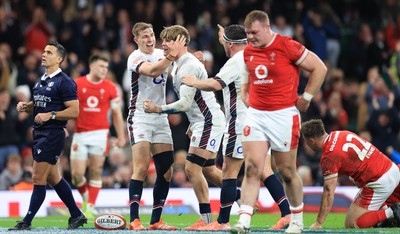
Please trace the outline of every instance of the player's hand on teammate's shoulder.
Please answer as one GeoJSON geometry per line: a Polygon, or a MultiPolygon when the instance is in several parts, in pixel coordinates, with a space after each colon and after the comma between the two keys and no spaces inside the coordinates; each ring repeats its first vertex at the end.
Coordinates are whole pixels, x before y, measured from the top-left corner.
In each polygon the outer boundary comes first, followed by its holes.
{"type": "Polygon", "coordinates": [[[190,87],[193,87],[194,82],[198,79],[195,76],[191,75],[185,75],[184,77],[183,75],[181,82],[186,85],[190,87]]]}

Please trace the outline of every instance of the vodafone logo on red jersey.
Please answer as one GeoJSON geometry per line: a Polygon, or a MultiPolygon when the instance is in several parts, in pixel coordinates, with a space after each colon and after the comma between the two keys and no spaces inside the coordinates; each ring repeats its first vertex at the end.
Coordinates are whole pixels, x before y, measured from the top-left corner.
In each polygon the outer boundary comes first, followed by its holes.
{"type": "Polygon", "coordinates": [[[271,79],[265,79],[268,75],[268,70],[266,66],[264,65],[258,65],[255,69],[255,76],[259,79],[252,82],[257,85],[258,84],[272,84],[273,82],[273,80],[271,79]]]}
{"type": "Polygon", "coordinates": [[[268,75],[268,70],[266,66],[264,65],[258,65],[255,69],[255,74],[258,79],[263,79],[267,77],[268,75]]]}
{"type": "Polygon", "coordinates": [[[100,112],[100,108],[98,108],[99,101],[97,97],[95,96],[89,96],[86,101],[86,103],[87,107],[83,107],[83,110],[89,112],[100,112]]]}

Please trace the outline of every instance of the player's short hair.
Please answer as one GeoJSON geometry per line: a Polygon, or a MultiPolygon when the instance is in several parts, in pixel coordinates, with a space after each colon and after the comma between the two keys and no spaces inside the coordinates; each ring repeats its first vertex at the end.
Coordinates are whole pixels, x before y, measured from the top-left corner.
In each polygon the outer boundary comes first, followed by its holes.
{"type": "Polygon", "coordinates": [[[325,129],[324,124],[321,119],[313,119],[303,123],[301,127],[301,132],[304,138],[311,138],[315,137],[317,138],[322,137],[325,133],[325,129]]]}
{"type": "Polygon", "coordinates": [[[56,51],[59,57],[63,58],[62,59],[60,63],[61,64],[64,60],[67,55],[67,51],[66,50],[61,44],[56,41],[49,41],[47,44],[47,45],[56,47],[57,49],[56,51]]]}
{"type": "Polygon", "coordinates": [[[270,23],[269,19],[268,14],[263,11],[258,10],[254,10],[247,14],[247,15],[245,19],[244,24],[245,28],[250,28],[252,23],[256,21],[258,21],[265,24],[269,25],[270,23]]]}
{"type": "Polygon", "coordinates": [[[140,32],[148,28],[149,28],[153,29],[153,25],[149,23],[142,22],[139,22],[135,23],[135,24],[132,29],[132,35],[136,38],[138,37],[140,32]]]}
{"type": "Polygon", "coordinates": [[[189,44],[190,40],[190,36],[188,30],[182,26],[178,25],[174,25],[172,26],[166,27],[162,30],[160,34],[160,38],[163,40],[170,41],[172,40],[175,41],[178,35],[181,35],[185,37],[186,38],[185,45],[186,46],[189,44]]]}
{"type": "Polygon", "coordinates": [[[247,44],[247,36],[244,28],[242,25],[234,24],[226,27],[225,28],[223,37],[225,41],[237,44],[247,44]]]}
{"type": "Polygon", "coordinates": [[[106,55],[102,54],[94,54],[90,56],[89,60],[89,64],[91,64],[99,60],[101,60],[108,63],[109,62],[109,58],[106,55]]]}

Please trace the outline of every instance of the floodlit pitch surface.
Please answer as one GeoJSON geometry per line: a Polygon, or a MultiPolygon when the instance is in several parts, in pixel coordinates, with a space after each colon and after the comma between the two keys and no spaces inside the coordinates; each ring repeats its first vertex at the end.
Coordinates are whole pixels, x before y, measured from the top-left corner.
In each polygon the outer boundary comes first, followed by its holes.
{"type": "MultiPolygon", "coordinates": [[[[60,216],[50,216],[48,217],[41,217],[35,218],[32,224],[32,230],[30,231],[9,232],[7,228],[14,226],[19,218],[0,218],[0,233],[58,233],[56,234],[66,233],[70,234],[77,233],[125,233],[129,230],[111,231],[104,231],[98,230],[94,227],[93,220],[89,220],[87,225],[76,230],[66,230],[68,217],[60,216]]],[[[400,233],[400,228],[348,229],[344,229],[344,224],[345,214],[339,213],[331,213],[326,221],[322,230],[310,230],[308,227],[314,222],[317,215],[316,213],[305,213],[304,218],[305,228],[304,233],[400,233]]],[[[279,217],[279,214],[257,214],[253,216],[251,233],[282,233],[282,231],[272,231],[266,230],[276,222],[279,217]]],[[[162,217],[167,224],[176,226],[179,228],[183,228],[192,224],[198,220],[199,216],[197,215],[166,215],[162,217]]],[[[160,231],[137,231],[132,233],[197,233],[211,233],[215,234],[220,233],[229,233],[229,231],[208,232],[194,231],[185,231],[181,230],[175,231],[160,231]]],[[[150,220],[150,215],[141,215],[142,224],[147,227],[150,220]]],[[[234,224],[238,216],[231,216],[231,224],[234,224]]],[[[125,217],[129,223],[129,217],[125,216],[125,217]]]]}

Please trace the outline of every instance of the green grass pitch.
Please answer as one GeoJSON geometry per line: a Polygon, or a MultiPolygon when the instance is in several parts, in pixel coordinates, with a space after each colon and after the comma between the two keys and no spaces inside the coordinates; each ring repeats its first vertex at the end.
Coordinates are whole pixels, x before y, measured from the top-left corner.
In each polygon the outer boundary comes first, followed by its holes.
{"type": "MultiPolygon", "coordinates": [[[[317,215],[316,213],[305,213],[304,215],[305,233],[400,233],[400,228],[362,229],[344,229],[344,224],[345,214],[339,213],[330,213],[324,225],[324,229],[320,230],[310,230],[308,227],[314,222],[317,215]]],[[[31,233],[103,233],[126,233],[128,230],[120,231],[100,231],[94,228],[93,220],[89,220],[88,224],[83,227],[76,230],[66,230],[68,217],[60,216],[50,216],[46,217],[38,217],[33,220],[31,233]]],[[[279,214],[255,214],[252,219],[252,233],[280,233],[283,231],[268,231],[267,229],[275,223],[279,217],[279,214]]],[[[183,228],[190,225],[199,219],[199,215],[163,215],[163,220],[168,224],[183,228]]],[[[27,232],[8,232],[7,228],[15,225],[15,221],[20,219],[18,218],[0,218],[0,233],[29,233],[27,232]]],[[[173,231],[172,233],[228,233],[230,231],[209,232],[191,231],[173,231]]],[[[142,224],[146,227],[150,220],[150,215],[141,215],[142,224]]],[[[144,232],[131,232],[134,233],[171,233],[170,231],[146,231],[144,232]]],[[[231,224],[235,223],[238,217],[237,215],[231,216],[231,224]]],[[[128,222],[130,217],[125,216],[128,222]]]]}

